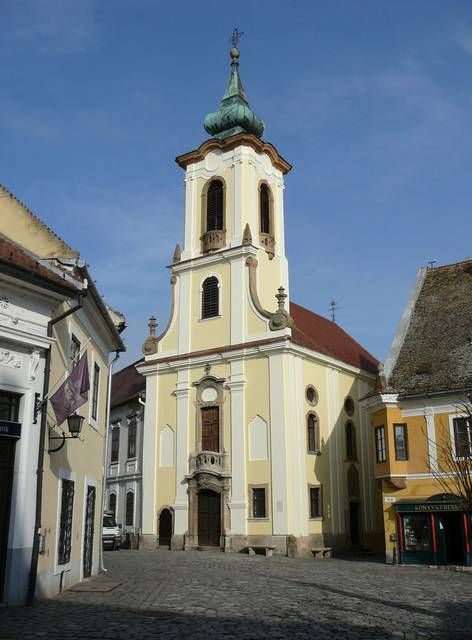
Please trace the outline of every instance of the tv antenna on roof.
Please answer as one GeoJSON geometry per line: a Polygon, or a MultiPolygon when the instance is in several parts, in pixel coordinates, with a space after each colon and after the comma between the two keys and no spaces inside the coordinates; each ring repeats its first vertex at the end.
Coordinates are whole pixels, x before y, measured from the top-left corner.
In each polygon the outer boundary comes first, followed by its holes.
{"type": "Polygon", "coordinates": [[[337,302],[333,299],[332,299],[329,304],[329,309],[331,314],[331,318],[333,322],[336,322],[336,312],[339,307],[337,302]]]}
{"type": "Polygon", "coordinates": [[[432,260],[427,262],[428,266],[428,268],[432,269],[434,268],[434,264],[438,261],[436,260],[432,260]]]}
{"type": "Polygon", "coordinates": [[[244,32],[239,32],[237,28],[234,28],[231,37],[229,38],[229,42],[233,43],[233,47],[237,47],[239,41],[244,34],[244,32]]]}

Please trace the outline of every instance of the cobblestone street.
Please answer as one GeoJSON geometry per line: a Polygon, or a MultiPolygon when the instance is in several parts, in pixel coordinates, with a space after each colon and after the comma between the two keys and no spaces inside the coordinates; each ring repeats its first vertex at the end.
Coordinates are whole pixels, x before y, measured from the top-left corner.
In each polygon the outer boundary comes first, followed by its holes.
{"type": "Polygon", "coordinates": [[[470,618],[472,587],[472,575],[425,568],[401,568],[368,561],[335,559],[322,561],[200,552],[146,552],[121,550],[104,554],[108,575],[98,581],[118,581],[120,585],[106,593],[69,591],[52,600],[41,602],[33,608],[0,608],[0,640],[44,638],[55,640],[91,638],[117,640],[168,638],[219,638],[361,639],[414,638],[472,639],[470,618]]]}

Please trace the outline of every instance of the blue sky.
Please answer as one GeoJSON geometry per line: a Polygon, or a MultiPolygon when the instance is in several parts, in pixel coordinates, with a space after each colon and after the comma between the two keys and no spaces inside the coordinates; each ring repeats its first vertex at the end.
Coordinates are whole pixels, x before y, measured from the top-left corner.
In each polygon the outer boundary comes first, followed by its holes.
{"type": "Polygon", "coordinates": [[[153,0],[1,0],[0,180],[86,259],[107,302],[126,314],[129,327],[125,335],[129,352],[120,359],[121,366],[139,358],[148,316],[155,313],[161,327],[166,325],[170,301],[169,275],[165,267],[183,233],[183,173],[173,158],[198,146],[208,136],[203,129],[204,116],[218,106],[229,72],[228,39],[235,25],[242,31],[240,71],[250,105],[266,122],[265,136],[294,167],[285,182],[286,239],[292,299],[326,316],[332,296],[339,302],[338,322],[374,354],[384,360],[419,267],[434,259],[443,264],[471,257],[472,63],[472,5],[470,0],[256,1],[190,3],[153,0]]]}

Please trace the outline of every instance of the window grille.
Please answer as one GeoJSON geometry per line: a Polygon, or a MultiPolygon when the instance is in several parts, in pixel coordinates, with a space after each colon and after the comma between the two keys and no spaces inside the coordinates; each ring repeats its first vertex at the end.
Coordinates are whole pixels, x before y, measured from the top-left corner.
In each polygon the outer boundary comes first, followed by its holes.
{"type": "Polygon", "coordinates": [[[202,319],[218,316],[219,314],[219,294],[218,279],[214,276],[208,278],[203,282],[202,301],[202,319]]]}
{"type": "Polygon", "coordinates": [[[213,180],[210,185],[207,194],[207,226],[206,231],[223,231],[223,183],[219,180],[213,180]]]}
{"type": "Polygon", "coordinates": [[[58,565],[69,564],[71,552],[72,524],[73,512],[74,490],[74,482],[63,478],[62,483],[61,505],[58,550],[58,565]]]}
{"type": "Polygon", "coordinates": [[[3,420],[17,422],[18,420],[19,410],[20,396],[3,391],[0,391],[0,419],[3,420]]]}
{"type": "Polygon", "coordinates": [[[315,518],[322,517],[322,500],[321,487],[310,487],[309,490],[310,496],[309,494],[310,502],[310,518],[315,518]]]}
{"type": "Polygon", "coordinates": [[[126,505],[125,522],[126,526],[133,526],[134,520],[134,493],[129,491],[126,495],[126,505]]]}
{"type": "Polygon", "coordinates": [[[266,492],[265,488],[253,488],[252,491],[253,515],[254,518],[266,518],[266,492]]]}

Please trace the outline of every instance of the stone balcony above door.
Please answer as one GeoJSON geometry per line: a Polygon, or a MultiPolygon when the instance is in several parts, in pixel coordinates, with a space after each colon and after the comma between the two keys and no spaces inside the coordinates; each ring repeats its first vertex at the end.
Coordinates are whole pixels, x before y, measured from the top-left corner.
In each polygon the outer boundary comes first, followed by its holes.
{"type": "Polygon", "coordinates": [[[201,452],[192,453],[189,458],[189,473],[188,477],[192,477],[197,474],[208,473],[223,477],[231,477],[228,468],[228,462],[229,454],[225,451],[221,452],[209,451],[199,451],[201,452]]]}

